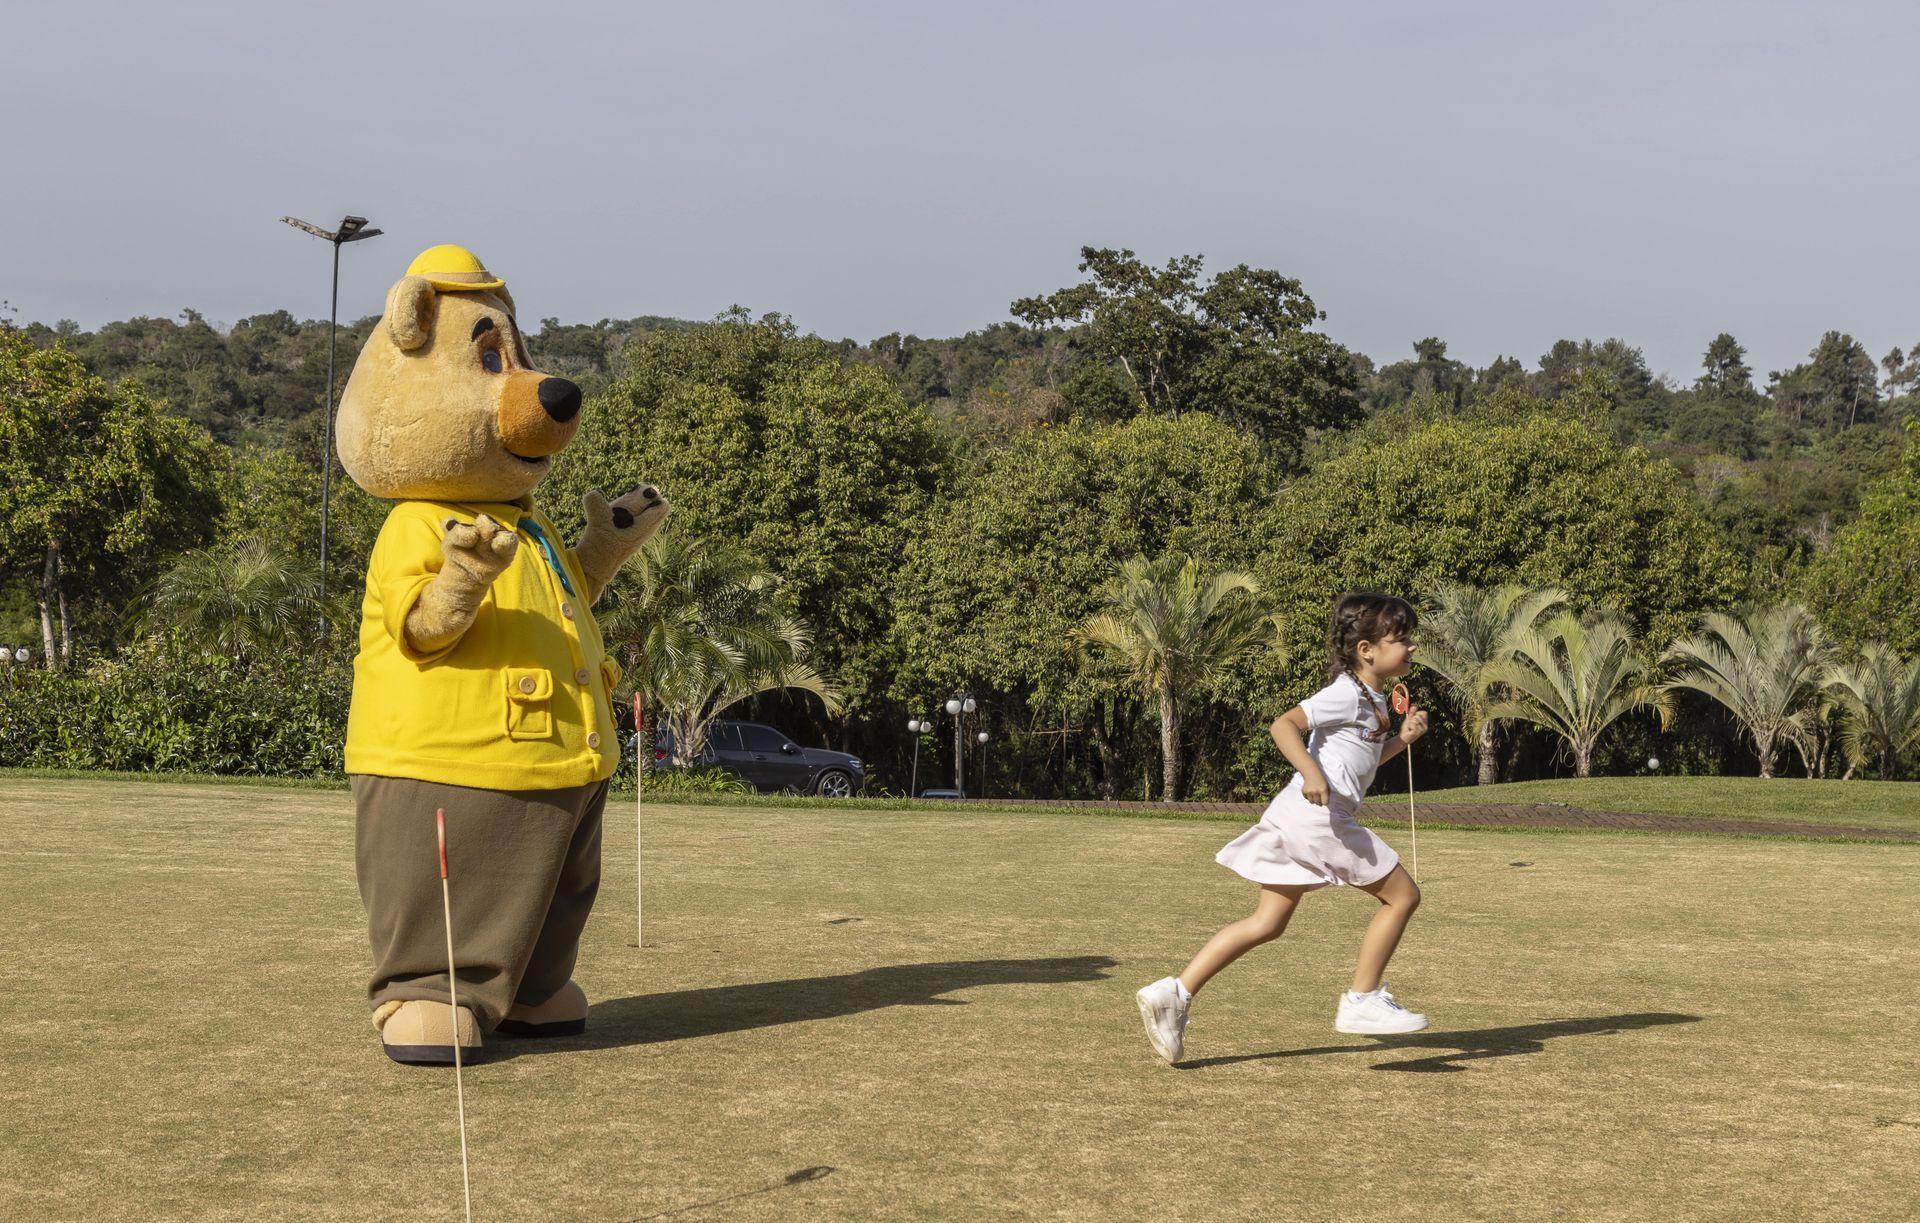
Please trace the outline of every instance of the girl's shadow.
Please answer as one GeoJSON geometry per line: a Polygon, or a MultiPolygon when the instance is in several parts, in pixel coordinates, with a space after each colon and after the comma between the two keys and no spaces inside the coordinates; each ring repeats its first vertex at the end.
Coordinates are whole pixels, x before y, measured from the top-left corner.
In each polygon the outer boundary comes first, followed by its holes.
{"type": "Polygon", "coordinates": [[[892,1006],[965,1006],[966,1001],[943,995],[974,987],[1013,984],[1059,984],[1102,980],[1117,961],[1104,955],[1044,959],[967,961],[885,966],[847,974],[668,992],[608,1000],[591,1006],[587,1031],[579,1036],[528,1041],[490,1035],[486,1044],[489,1063],[525,1054],[619,1047],[692,1038],[812,1020],[829,1019],[892,1006]]]}
{"type": "Polygon", "coordinates": [[[1459,1032],[1424,1032],[1369,1038],[1371,1043],[1284,1050],[1200,1059],[1180,1063],[1179,1069],[1188,1070],[1260,1060],[1342,1053],[1378,1052],[1383,1049],[1445,1049],[1449,1052],[1409,1060],[1375,1064],[1373,1070],[1412,1072],[1452,1072],[1466,1070],[1462,1062],[1543,1052],[1547,1040],[1565,1036],[1606,1035],[1664,1025],[1701,1021],[1699,1016],[1669,1013],[1638,1013],[1603,1017],[1559,1019],[1518,1026],[1459,1032]]]}

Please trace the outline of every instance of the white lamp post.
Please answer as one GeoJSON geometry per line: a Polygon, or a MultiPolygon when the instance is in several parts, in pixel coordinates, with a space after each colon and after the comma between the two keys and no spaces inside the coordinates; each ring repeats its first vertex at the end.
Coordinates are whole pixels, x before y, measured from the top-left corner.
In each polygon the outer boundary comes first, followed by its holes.
{"type": "Polygon", "coordinates": [[[945,703],[946,712],[954,719],[954,768],[955,790],[963,800],[966,796],[964,773],[965,716],[974,713],[979,706],[971,695],[963,692],[949,698],[945,703]]]}
{"type": "Polygon", "coordinates": [[[928,719],[912,718],[907,722],[907,728],[913,736],[913,760],[908,799],[917,798],[917,765],[921,736],[933,730],[933,725],[928,719]]]}

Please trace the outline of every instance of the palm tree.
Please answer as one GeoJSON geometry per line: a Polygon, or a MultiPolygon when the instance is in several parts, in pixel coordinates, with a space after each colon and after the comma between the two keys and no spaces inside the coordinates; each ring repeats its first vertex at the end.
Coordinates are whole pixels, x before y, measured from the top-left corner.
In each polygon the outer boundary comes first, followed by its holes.
{"type": "Polygon", "coordinates": [[[1668,687],[1698,690],[1726,707],[1745,729],[1759,755],[1761,778],[1771,778],[1776,750],[1785,743],[1803,741],[1818,714],[1828,670],[1835,657],[1834,648],[1814,617],[1800,604],[1784,603],[1734,614],[1711,612],[1702,619],[1702,632],[1674,643],[1664,657],[1681,668],[1668,687]]]}
{"type": "Polygon", "coordinates": [[[1920,662],[1903,658],[1887,644],[1876,642],[1862,648],[1859,660],[1834,667],[1830,673],[1830,691],[1842,714],[1842,745],[1851,763],[1859,766],[1878,754],[1881,780],[1891,779],[1897,754],[1920,746],[1920,662]]]}
{"type": "Polygon", "coordinates": [[[1631,629],[1621,616],[1606,610],[1584,619],[1565,609],[1545,621],[1515,633],[1509,643],[1510,656],[1487,667],[1487,682],[1512,689],[1511,694],[1493,702],[1486,716],[1495,719],[1515,718],[1536,724],[1565,740],[1573,751],[1577,778],[1590,777],[1593,749],[1603,731],[1621,716],[1642,709],[1654,710],[1664,728],[1673,713],[1672,697],[1654,681],[1652,669],[1638,651],[1631,629]]]}
{"type": "MultiPolygon", "coordinates": [[[[616,579],[607,611],[602,615],[603,633],[643,700],[649,721],[661,718],[672,734],[676,765],[691,765],[703,756],[710,724],[730,706],[764,692],[792,689],[813,693],[831,715],[843,709],[838,690],[806,662],[812,632],[804,622],[779,609],[777,579],[741,553],[725,545],[675,533],[654,536],[616,579]]],[[[643,745],[651,741],[644,728],[638,728],[643,745]]]]}
{"type": "Polygon", "coordinates": [[[248,537],[187,553],[144,591],[134,604],[132,622],[138,632],[170,633],[193,647],[241,661],[307,641],[323,611],[317,573],[302,560],[288,557],[258,538],[248,537]]]}
{"type": "Polygon", "coordinates": [[[1569,603],[1570,595],[1556,587],[1532,588],[1516,585],[1482,588],[1460,585],[1442,585],[1429,595],[1434,610],[1422,621],[1418,662],[1442,676],[1461,710],[1463,731],[1478,759],[1478,785],[1488,785],[1497,780],[1496,734],[1497,720],[1488,714],[1500,694],[1488,676],[1492,665],[1511,656],[1512,645],[1520,633],[1536,626],[1545,615],[1569,603]]]}
{"type": "Polygon", "coordinates": [[[1131,558],[1101,592],[1103,609],[1090,617],[1073,633],[1074,640],[1119,662],[1149,700],[1158,701],[1163,755],[1163,802],[1177,799],[1180,767],[1179,736],[1183,707],[1196,691],[1237,661],[1265,650],[1284,657],[1280,619],[1262,596],[1257,579],[1245,572],[1206,573],[1197,559],[1171,554],[1150,562],[1143,557],[1131,558]]]}

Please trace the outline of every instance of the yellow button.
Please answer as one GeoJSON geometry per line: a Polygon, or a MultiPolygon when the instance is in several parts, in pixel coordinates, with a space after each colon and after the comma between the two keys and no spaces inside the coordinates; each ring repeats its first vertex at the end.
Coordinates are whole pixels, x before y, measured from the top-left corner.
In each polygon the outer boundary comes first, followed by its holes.
{"type": "Polygon", "coordinates": [[[598,732],[590,732],[587,737],[587,744],[589,748],[597,749],[600,745],[601,737],[598,732]]]}
{"type": "Polygon", "coordinates": [[[583,685],[587,684],[590,680],[591,674],[586,668],[582,667],[576,671],[575,676],[576,682],[583,685]]]}
{"type": "Polygon", "coordinates": [[[575,615],[570,603],[563,603],[560,608],[563,617],[570,619],[575,615]]]}
{"type": "Polygon", "coordinates": [[[532,694],[535,690],[537,685],[533,677],[528,676],[521,679],[518,686],[521,691],[526,694],[532,694]]]}

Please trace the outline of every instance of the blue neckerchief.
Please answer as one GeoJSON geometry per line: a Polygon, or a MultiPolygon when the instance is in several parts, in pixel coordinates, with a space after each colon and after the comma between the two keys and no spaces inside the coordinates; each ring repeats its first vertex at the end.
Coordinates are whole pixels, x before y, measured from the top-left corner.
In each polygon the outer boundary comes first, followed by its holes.
{"type": "Polygon", "coordinates": [[[528,533],[538,545],[550,566],[557,575],[565,593],[569,596],[574,596],[574,591],[564,566],[560,560],[557,552],[550,540],[531,515],[523,515],[518,522],[519,529],[528,533]]]}

